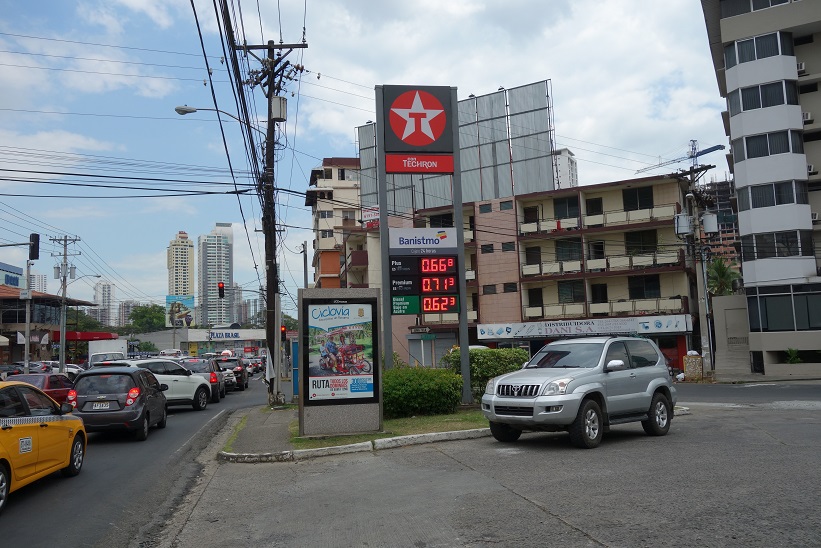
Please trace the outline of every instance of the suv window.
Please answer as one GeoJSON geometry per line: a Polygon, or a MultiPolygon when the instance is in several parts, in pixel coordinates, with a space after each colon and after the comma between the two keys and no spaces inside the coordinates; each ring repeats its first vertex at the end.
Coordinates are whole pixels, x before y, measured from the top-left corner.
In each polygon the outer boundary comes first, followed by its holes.
{"type": "Polygon", "coordinates": [[[544,347],[527,364],[526,369],[545,368],[594,368],[598,365],[603,349],[603,343],[570,343],[566,344],[556,344],[544,347]]]}
{"type": "Polygon", "coordinates": [[[149,387],[159,390],[160,388],[160,383],[152,373],[145,371],[141,372],[141,377],[144,384],[149,387]]]}
{"type": "Polygon", "coordinates": [[[78,394],[84,395],[126,393],[135,386],[133,378],[128,374],[105,374],[101,375],[89,375],[78,379],[75,388],[78,394]]]}
{"type": "Polygon", "coordinates": [[[605,366],[612,360],[622,360],[625,369],[630,368],[630,359],[623,341],[617,341],[610,344],[607,351],[605,362],[605,366]]]}
{"type": "Polygon", "coordinates": [[[196,372],[200,373],[205,372],[210,372],[212,369],[211,363],[207,360],[189,360],[184,363],[184,367],[192,372],[196,372]]]}
{"type": "Polygon", "coordinates": [[[642,367],[647,367],[656,365],[659,359],[658,354],[649,342],[641,340],[630,340],[625,342],[630,353],[631,362],[631,366],[635,368],[642,367]]]}
{"type": "Polygon", "coordinates": [[[150,371],[155,374],[169,374],[168,371],[167,364],[164,362],[150,362],[143,365],[150,371]]]}

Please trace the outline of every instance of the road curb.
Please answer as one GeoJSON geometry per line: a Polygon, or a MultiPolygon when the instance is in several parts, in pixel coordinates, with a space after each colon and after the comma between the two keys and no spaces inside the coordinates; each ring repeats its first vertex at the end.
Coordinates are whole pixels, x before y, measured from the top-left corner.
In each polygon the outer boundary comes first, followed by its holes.
{"type": "Polygon", "coordinates": [[[360,443],[322,448],[287,451],[275,453],[234,453],[222,451],[217,452],[217,460],[221,462],[241,463],[248,464],[276,462],[290,462],[328,456],[396,448],[398,447],[454,440],[472,439],[490,436],[489,428],[436,433],[432,433],[386,438],[360,443]]]}

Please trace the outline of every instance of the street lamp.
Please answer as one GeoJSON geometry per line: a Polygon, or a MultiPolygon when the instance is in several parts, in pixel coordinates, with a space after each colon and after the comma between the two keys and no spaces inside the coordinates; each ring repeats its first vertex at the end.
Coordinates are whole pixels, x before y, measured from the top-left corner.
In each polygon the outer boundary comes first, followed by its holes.
{"type": "Polygon", "coordinates": [[[267,133],[257,127],[252,125],[232,114],[219,109],[207,108],[197,108],[184,105],[182,106],[177,106],[174,110],[180,115],[195,113],[201,110],[204,111],[210,111],[219,112],[233,119],[249,128],[253,129],[265,135],[267,133]]]}
{"type": "Polygon", "coordinates": [[[61,285],[62,293],[61,315],[60,324],[60,335],[59,358],[60,367],[59,371],[64,374],[65,370],[65,354],[66,346],[65,342],[66,332],[66,298],[67,286],[83,278],[90,277],[100,278],[102,275],[94,274],[84,275],[74,279],[69,283],[67,283],[67,272],[63,268],[61,285]]]}

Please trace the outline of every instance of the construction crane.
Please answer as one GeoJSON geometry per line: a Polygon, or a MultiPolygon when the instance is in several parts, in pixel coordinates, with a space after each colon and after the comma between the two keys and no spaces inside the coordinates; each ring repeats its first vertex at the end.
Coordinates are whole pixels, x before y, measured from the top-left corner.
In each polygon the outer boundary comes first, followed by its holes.
{"type": "Polygon", "coordinates": [[[698,140],[690,140],[690,150],[687,156],[667,161],[640,169],[635,172],[637,174],[664,166],[681,162],[687,160],[692,160],[692,165],[694,169],[697,164],[697,158],[701,156],[717,150],[721,150],[725,149],[725,145],[715,145],[702,150],[698,149],[698,140]]]}

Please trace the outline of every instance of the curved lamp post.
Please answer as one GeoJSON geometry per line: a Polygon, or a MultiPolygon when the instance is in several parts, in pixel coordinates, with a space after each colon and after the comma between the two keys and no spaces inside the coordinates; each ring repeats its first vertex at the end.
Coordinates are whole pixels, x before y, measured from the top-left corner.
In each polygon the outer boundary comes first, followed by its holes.
{"type": "Polygon", "coordinates": [[[250,124],[240,119],[236,116],[223,110],[210,108],[197,108],[184,105],[182,106],[177,106],[174,110],[180,115],[184,115],[198,112],[199,111],[212,111],[221,113],[233,119],[249,128],[253,129],[267,136],[266,132],[257,127],[250,124]]]}

